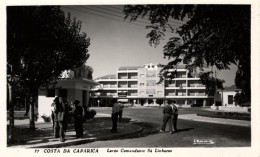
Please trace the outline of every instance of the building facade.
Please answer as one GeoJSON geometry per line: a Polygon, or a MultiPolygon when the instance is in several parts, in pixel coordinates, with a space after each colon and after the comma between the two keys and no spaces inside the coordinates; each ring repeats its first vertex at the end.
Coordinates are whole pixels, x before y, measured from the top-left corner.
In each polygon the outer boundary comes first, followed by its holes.
{"type": "Polygon", "coordinates": [[[202,84],[198,75],[189,72],[185,67],[185,65],[178,66],[176,78],[172,80],[165,80],[158,84],[160,78],[158,76],[161,69],[157,64],[146,64],[142,66],[137,66],[121,67],[117,70],[117,74],[113,75],[107,75],[96,79],[95,81],[99,83],[99,86],[92,90],[90,105],[95,106],[107,106],[112,98],[117,98],[121,101],[134,105],[149,106],[157,106],[164,103],[164,99],[172,99],[177,101],[177,104],[184,106],[194,105],[203,106],[211,106],[214,102],[214,96],[207,96],[205,92],[205,86],[202,84]]]}

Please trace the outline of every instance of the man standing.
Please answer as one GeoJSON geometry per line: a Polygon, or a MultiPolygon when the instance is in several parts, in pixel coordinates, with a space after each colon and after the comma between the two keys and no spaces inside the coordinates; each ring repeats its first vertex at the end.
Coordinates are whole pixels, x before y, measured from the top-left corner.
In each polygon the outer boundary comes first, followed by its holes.
{"type": "MultiPolygon", "coordinates": [[[[52,104],[51,105],[51,115],[53,126],[53,131],[55,134],[55,109],[57,104],[59,100],[58,101],[58,97],[54,97],[56,98],[54,99],[52,104]]],[[[58,138],[58,135],[54,136],[56,137],[57,136],[58,138]]]]}
{"type": "Polygon", "coordinates": [[[177,126],[178,112],[178,104],[177,106],[176,101],[173,101],[172,107],[173,109],[172,119],[174,130],[175,132],[179,131],[177,130],[177,126]]]}
{"type": "Polygon", "coordinates": [[[83,107],[79,105],[80,101],[79,100],[75,100],[74,105],[75,103],[74,119],[74,125],[76,133],[76,138],[80,138],[83,137],[83,107]]]}
{"type": "Polygon", "coordinates": [[[124,106],[122,102],[120,102],[119,105],[120,110],[119,111],[119,123],[121,123],[122,119],[122,117],[124,106]]]}
{"type": "Polygon", "coordinates": [[[59,97],[59,103],[57,103],[54,110],[55,112],[55,137],[60,137],[60,141],[62,142],[66,142],[65,141],[64,124],[66,108],[64,101],[62,97],[59,97]],[[58,133],[58,129],[59,131],[59,136],[57,135],[58,133]]]}
{"type": "Polygon", "coordinates": [[[120,109],[120,107],[118,103],[117,104],[117,99],[113,98],[112,101],[113,106],[112,107],[112,115],[111,113],[112,120],[113,126],[112,124],[112,129],[110,131],[113,133],[117,133],[117,121],[120,109]]]}
{"type": "Polygon", "coordinates": [[[173,112],[172,107],[168,104],[170,104],[170,100],[166,100],[165,103],[166,103],[164,107],[163,108],[163,124],[161,128],[160,132],[165,132],[165,130],[167,122],[168,122],[169,128],[171,134],[173,133],[172,130],[172,126],[171,117],[173,112]]]}

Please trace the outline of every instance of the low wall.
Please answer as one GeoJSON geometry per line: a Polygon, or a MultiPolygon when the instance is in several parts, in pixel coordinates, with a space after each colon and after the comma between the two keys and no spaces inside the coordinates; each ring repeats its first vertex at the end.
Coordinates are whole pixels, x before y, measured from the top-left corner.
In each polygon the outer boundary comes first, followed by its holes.
{"type": "Polygon", "coordinates": [[[233,112],[231,111],[238,112],[240,111],[241,112],[248,112],[248,107],[235,107],[237,106],[232,107],[220,106],[211,106],[211,109],[219,110],[228,111],[233,112]]]}

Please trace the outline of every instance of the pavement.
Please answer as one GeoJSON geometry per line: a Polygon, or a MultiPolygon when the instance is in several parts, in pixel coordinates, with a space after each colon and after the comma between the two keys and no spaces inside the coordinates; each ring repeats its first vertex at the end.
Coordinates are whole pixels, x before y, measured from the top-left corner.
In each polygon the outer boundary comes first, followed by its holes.
{"type": "MultiPolygon", "coordinates": [[[[111,133],[110,131],[112,124],[111,117],[110,119],[110,114],[105,114],[97,113],[94,119],[88,120],[84,125],[84,136],[81,138],[76,138],[74,129],[73,124],[69,124],[68,129],[66,133],[66,142],[60,142],[58,138],[53,137],[52,122],[36,122],[36,130],[31,130],[28,128],[29,120],[15,120],[15,133],[16,143],[8,146],[10,148],[56,148],[87,143],[97,141],[116,139],[124,138],[136,135],[144,131],[144,127],[132,122],[128,119],[124,119],[121,123],[118,123],[118,133],[111,133]]],[[[247,127],[251,127],[251,121],[240,120],[217,118],[199,116],[196,114],[185,114],[177,116],[180,119],[196,121],[221,124],[242,126],[247,127]]]]}

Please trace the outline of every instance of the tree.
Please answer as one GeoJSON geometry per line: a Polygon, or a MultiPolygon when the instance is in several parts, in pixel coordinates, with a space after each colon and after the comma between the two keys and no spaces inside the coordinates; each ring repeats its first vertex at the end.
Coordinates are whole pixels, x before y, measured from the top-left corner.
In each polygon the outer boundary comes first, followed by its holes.
{"type": "Polygon", "coordinates": [[[34,104],[37,100],[38,96],[38,89],[43,86],[47,86],[55,82],[63,70],[76,68],[82,65],[89,58],[88,49],[90,44],[90,40],[85,33],[81,32],[81,22],[73,18],[72,19],[69,13],[66,17],[64,13],[58,6],[9,6],[7,9],[7,64],[12,66],[12,70],[8,71],[8,83],[15,86],[11,78],[16,78],[17,82],[21,85],[30,98],[30,108],[31,112],[30,119],[30,128],[35,130],[34,115],[34,104]]]}
{"type": "Polygon", "coordinates": [[[141,17],[143,18],[147,16],[151,24],[147,26],[151,31],[147,35],[150,45],[158,45],[165,36],[166,31],[174,32],[179,36],[170,38],[163,50],[164,56],[172,60],[166,65],[162,65],[161,76],[166,77],[174,78],[174,71],[169,71],[169,69],[174,69],[180,62],[187,64],[187,68],[192,71],[195,67],[199,67],[202,71],[202,73],[209,73],[203,71],[203,67],[215,67],[219,70],[229,69],[229,65],[233,64],[237,65],[238,69],[235,80],[236,86],[242,89],[242,94],[244,94],[250,102],[251,93],[250,86],[251,85],[250,78],[250,56],[251,52],[250,47],[250,5],[139,5],[133,6],[129,5],[124,7],[125,19],[130,18],[130,21],[134,21],[141,17]],[[175,29],[171,26],[170,19],[186,21],[185,23],[175,29]]]}
{"type": "Polygon", "coordinates": [[[90,80],[94,79],[92,77],[93,72],[93,68],[90,66],[83,64],[83,65],[77,68],[76,68],[73,70],[75,74],[74,73],[75,77],[76,78],[81,78],[92,79],[90,80]]]}

